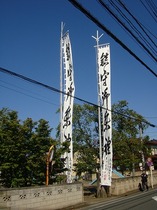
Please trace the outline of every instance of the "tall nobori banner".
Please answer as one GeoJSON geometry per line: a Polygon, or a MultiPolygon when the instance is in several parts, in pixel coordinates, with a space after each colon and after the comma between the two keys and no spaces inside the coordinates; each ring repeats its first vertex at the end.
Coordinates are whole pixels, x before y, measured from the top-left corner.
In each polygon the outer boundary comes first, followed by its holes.
{"type": "Polygon", "coordinates": [[[64,93],[65,91],[66,95],[64,95],[63,109],[62,124],[62,138],[64,143],[66,141],[70,143],[69,150],[71,151],[68,153],[64,154],[64,158],[66,158],[65,163],[66,163],[65,167],[69,170],[65,173],[67,173],[67,182],[70,183],[72,182],[72,178],[73,158],[73,151],[72,132],[72,122],[73,110],[74,94],[75,90],[74,81],[74,76],[73,67],[72,54],[71,45],[69,35],[69,33],[66,33],[63,37],[63,55],[64,75],[64,93]]]}
{"type": "Polygon", "coordinates": [[[110,62],[110,45],[108,44],[104,44],[106,45],[98,46],[98,69],[99,89],[99,97],[101,109],[100,115],[101,113],[101,143],[100,141],[101,147],[100,146],[101,150],[100,154],[103,156],[99,159],[103,162],[100,163],[101,181],[101,185],[111,186],[112,172],[112,129],[111,108],[111,90],[110,83],[111,79],[110,62]]]}

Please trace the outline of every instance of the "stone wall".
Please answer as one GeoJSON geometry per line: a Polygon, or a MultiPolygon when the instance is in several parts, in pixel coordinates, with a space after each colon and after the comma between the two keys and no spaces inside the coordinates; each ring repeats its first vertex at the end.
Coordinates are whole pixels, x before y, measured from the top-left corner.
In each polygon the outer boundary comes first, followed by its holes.
{"type": "Polygon", "coordinates": [[[82,183],[72,183],[74,184],[57,185],[53,185],[38,187],[25,188],[15,189],[1,189],[0,192],[0,209],[8,209],[15,210],[32,209],[36,209],[46,210],[51,209],[51,210],[55,209],[59,209],[80,203],[84,202],[83,189],[82,183]]]}
{"type": "MultiPolygon", "coordinates": [[[[113,177],[112,181],[111,190],[110,188],[111,195],[120,195],[131,191],[138,190],[138,186],[141,181],[141,178],[139,174],[138,176],[130,177],[121,178],[115,179],[113,177]]],[[[152,181],[151,183],[151,176],[149,173],[148,178],[148,186],[151,188],[152,187],[152,182],[153,184],[153,185],[157,185],[157,172],[155,171],[154,170],[152,175],[153,179],[153,183],[152,181]]]]}

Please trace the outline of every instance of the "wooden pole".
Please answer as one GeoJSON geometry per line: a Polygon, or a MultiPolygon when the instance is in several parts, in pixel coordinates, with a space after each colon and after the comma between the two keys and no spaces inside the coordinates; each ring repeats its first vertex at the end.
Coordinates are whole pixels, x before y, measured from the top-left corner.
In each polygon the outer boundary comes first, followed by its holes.
{"type": "Polygon", "coordinates": [[[48,186],[49,182],[49,163],[52,162],[53,154],[53,149],[54,145],[52,145],[49,149],[49,151],[47,155],[46,162],[46,186],[48,186]]]}
{"type": "Polygon", "coordinates": [[[49,159],[47,155],[46,164],[46,186],[48,186],[49,180],[49,159]]]}

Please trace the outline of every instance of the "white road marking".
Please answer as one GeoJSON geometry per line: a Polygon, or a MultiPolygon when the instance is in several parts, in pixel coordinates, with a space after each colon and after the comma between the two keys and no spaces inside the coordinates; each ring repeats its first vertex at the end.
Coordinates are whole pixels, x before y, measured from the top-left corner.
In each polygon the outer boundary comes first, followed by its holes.
{"type": "Polygon", "coordinates": [[[154,199],[156,202],[157,200],[157,196],[155,196],[151,198],[154,199]]]}

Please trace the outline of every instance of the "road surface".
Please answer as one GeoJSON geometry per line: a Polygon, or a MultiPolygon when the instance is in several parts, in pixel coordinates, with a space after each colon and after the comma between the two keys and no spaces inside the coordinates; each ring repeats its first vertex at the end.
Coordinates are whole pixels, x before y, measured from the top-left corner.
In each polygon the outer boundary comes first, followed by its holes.
{"type": "Polygon", "coordinates": [[[150,189],[149,191],[143,192],[139,192],[133,195],[129,195],[126,197],[117,198],[106,201],[105,200],[98,203],[92,204],[88,206],[80,208],[77,209],[82,210],[157,210],[157,189],[150,189]]]}

